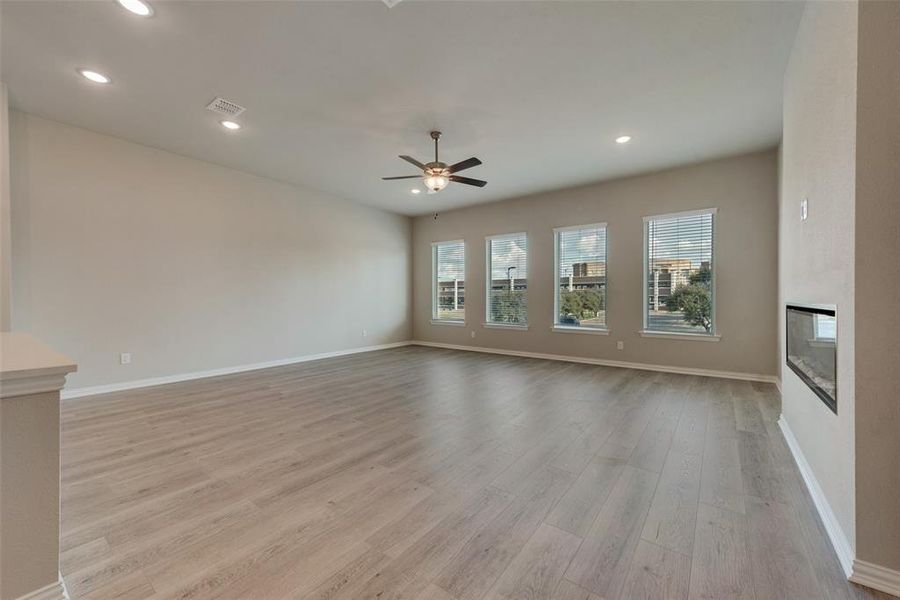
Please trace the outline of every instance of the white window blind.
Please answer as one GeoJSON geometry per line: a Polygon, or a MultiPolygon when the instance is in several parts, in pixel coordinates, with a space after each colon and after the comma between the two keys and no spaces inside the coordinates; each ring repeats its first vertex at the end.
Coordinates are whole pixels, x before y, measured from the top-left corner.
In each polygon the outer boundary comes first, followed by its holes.
{"type": "Polygon", "coordinates": [[[525,232],[491,237],[487,239],[487,263],[488,267],[487,296],[487,313],[486,318],[488,323],[515,325],[527,325],[527,236],[525,232]]]}
{"type": "Polygon", "coordinates": [[[433,244],[433,309],[432,318],[436,320],[457,321],[465,321],[465,245],[463,240],[456,241],[440,242],[433,244]]]}
{"type": "Polygon", "coordinates": [[[555,324],[563,327],[606,328],[607,252],[606,224],[596,224],[555,229],[556,263],[555,291],[556,319],[555,324]]]}
{"type": "Polygon", "coordinates": [[[645,298],[645,329],[673,333],[714,334],[714,288],[713,250],[715,209],[687,213],[645,218],[646,263],[645,268],[646,293],[645,298]]]}

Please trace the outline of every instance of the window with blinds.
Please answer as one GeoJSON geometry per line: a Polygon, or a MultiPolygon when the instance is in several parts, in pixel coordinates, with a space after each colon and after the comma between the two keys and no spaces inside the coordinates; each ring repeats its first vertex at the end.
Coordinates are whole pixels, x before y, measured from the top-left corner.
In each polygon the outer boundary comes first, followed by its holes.
{"type": "Polygon", "coordinates": [[[649,331],[715,335],[715,319],[713,254],[715,209],[645,218],[645,329],[649,331]]]}
{"type": "Polygon", "coordinates": [[[523,326],[527,324],[527,236],[525,232],[488,237],[486,245],[487,261],[487,312],[486,319],[488,323],[523,326]]]}
{"type": "Polygon", "coordinates": [[[562,327],[605,329],[607,324],[606,318],[607,266],[607,232],[605,223],[554,229],[555,245],[555,325],[562,327]]]}
{"type": "Polygon", "coordinates": [[[436,320],[462,323],[465,319],[465,245],[463,239],[454,241],[440,242],[432,244],[433,262],[433,304],[432,319],[436,320]]]}

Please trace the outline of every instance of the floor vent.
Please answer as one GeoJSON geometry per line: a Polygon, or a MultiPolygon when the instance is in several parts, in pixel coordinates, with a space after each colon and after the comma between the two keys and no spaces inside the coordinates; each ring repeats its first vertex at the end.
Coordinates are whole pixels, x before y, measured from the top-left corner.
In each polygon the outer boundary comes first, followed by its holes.
{"type": "Polygon", "coordinates": [[[207,110],[223,115],[234,117],[239,115],[245,111],[245,108],[233,102],[220,97],[217,97],[206,106],[207,110]]]}

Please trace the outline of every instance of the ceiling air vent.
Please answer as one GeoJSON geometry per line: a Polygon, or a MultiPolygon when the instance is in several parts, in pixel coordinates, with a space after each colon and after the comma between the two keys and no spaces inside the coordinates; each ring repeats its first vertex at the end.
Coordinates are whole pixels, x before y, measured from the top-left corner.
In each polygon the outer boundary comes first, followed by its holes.
{"type": "Polygon", "coordinates": [[[220,97],[216,97],[213,101],[208,104],[206,108],[211,111],[223,115],[233,117],[238,116],[246,110],[245,108],[235,103],[220,97]]]}

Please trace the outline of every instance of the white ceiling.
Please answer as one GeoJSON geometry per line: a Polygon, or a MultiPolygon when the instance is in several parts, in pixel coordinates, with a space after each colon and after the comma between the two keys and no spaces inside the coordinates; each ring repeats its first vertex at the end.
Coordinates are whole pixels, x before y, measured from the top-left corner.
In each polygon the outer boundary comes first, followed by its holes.
{"type": "Polygon", "coordinates": [[[152,2],[157,14],[144,20],[108,1],[3,1],[2,8],[2,74],[14,107],[42,116],[261,175],[324,190],[349,199],[406,214],[420,214],[770,147],[780,139],[782,77],[803,4],[796,2],[431,2],[408,0],[389,10],[382,2],[152,2]],[[485,163],[462,174],[490,181],[483,190],[455,184],[437,195],[411,195],[411,181],[381,182],[380,176],[414,174],[414,169],[396,157],[401,153],[427,160],[432,150],[427,131],[442,129],[442,159],[452,163],[476,155],[485,163]],[[227,134],[204,106],[217,94],[247,107],[241,132],[227,134]],[[77,67],[92,67],[113,77],[113,86],[91,84],[76,74],[77,67]],[[620,147],[612,139],[625,132],[635,139],[620,147]]]}

